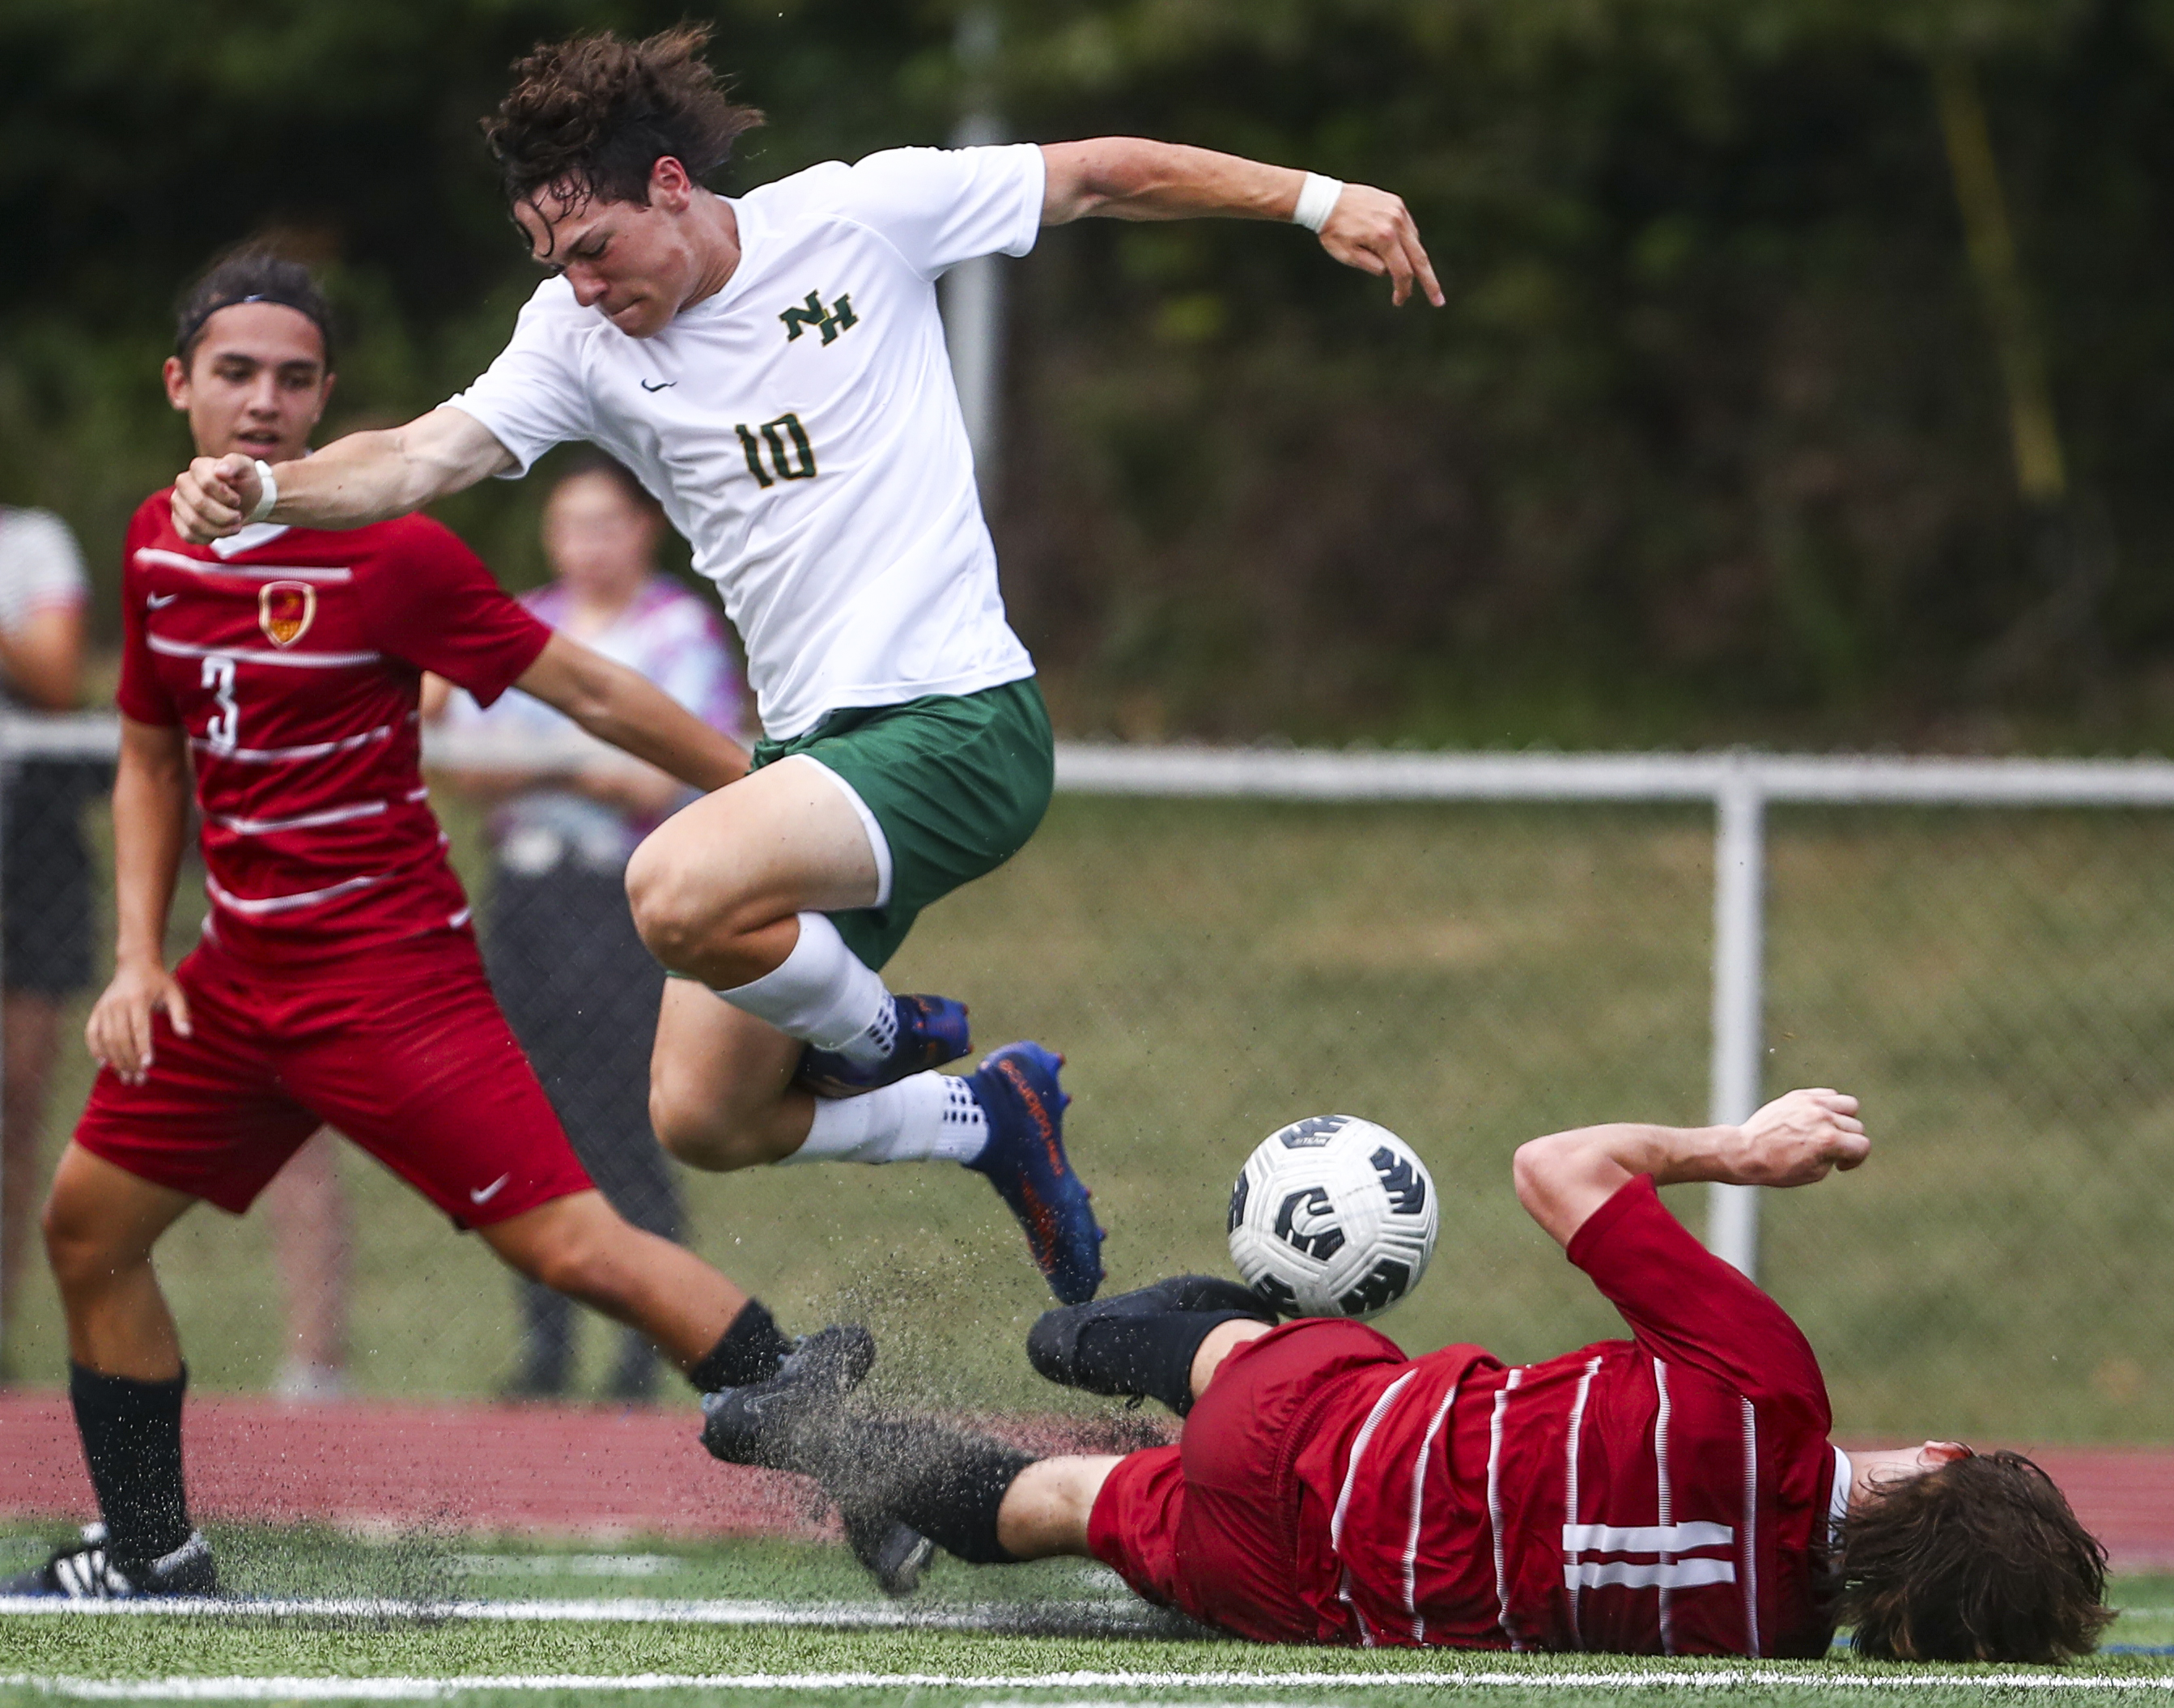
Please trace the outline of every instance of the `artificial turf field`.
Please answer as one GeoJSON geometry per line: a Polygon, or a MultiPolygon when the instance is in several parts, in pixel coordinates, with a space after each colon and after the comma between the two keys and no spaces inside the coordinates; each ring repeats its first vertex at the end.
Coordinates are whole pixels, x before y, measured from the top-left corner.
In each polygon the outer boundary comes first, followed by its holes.
{"type": "MultiPolygon", "coordinates": [[[[1456,1699],[1555,1707],[1674,1695],[1787,1705],[1861,1697],[1897,1705],[2174,1691],[2174,1656],[2136,1651],[2174,1644],[2174,1579],[2125,1579],[2113,1597],[2124,1610],[2101,1655],[2064,1668],[1880,1666],[1838,1654],[1819,1662],[1750,1662],[1265,1647],[1203,1636],[1147,1609],[1100,1568],[1068,1561],[994,1573],[943,1563],[910,1603],[875,1599],[841,1549],[814,1544],[745,1543],[723,1549],[615,1543],[610,1551],[486,1549],[447,1538],[412,1538],[368,1545],[324,1533],[227,1531],[214,1535],[234,1588],[267,1597],[339,1597],[346,1607],[181,1615],[130,1613],[0,1613],[0,1705],[66,1700],[306,1701],[433,1700],[544,1705],[630,1698],[662,1703],[913,1703],[971,1708],[996,1704],[1414,1704],[1456,1699]]],[[[0,1555],[27,1562],[33,1544],[22,1533],[0,1543],[0,1555]]]]}

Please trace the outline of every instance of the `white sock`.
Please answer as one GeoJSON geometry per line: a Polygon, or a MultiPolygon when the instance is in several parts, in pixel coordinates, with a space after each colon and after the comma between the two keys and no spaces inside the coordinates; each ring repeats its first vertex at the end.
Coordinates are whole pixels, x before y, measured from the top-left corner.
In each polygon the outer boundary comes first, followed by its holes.
{"type": "Polygon", "coordinates": [[[797,916],[800,932],[793,949],[779,968],[746,985],[716,992],[726,1002],[765,1021],[791,1036],[837,1051],[863,1065],[882,1060],[895,1042],[896,1025],[894,1005],[883,980],[848,949],[833,922],[824,914],[804,911],[797,916]]]}
{"type": "Polygon", "coordinates": [[[785,1161],[801,1162],[841,1160],[874,1163],[943,1159],[967,1164],[979,1156],[989,1140],[987,1117],[964,1078],[927,1070],[864,1095],[846,1099],[817,1099],[811,1131],[803,1146],[785,1161]]]}

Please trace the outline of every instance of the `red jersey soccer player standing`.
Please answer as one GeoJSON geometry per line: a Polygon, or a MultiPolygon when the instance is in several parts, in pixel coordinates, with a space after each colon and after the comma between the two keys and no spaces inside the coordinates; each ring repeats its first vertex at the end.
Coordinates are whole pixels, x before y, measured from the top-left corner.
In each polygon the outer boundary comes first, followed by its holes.
{"type": "MultiPolygon", "coordinates": [[[[1102,1559],[1144,1596],[1257,1640],[1816,1657],[1828,1650],[1838,1610],[1854,1611],[1860,1646],[1895,1657],[2058,1660],[2090,1647],[2102,1624],[2103,1554],[2037,1467],[2010,1453],[1978,1457],[1953,1442],[1846,1456],[1831,1445],[1825,1384],[1809,1345],[1779,1305],[1694,1240],[1659,1203],[1655,1181],[1804,1185],[1868,1154],[1853,1098],[1810,1089],[1770,1103],[1741,1127],[1596,1127],[1533,1141],[1517,1158],[1520,1200],[1624,1316],[1633,1336],[1520,1368],[1464,1345],[1413,1359],[1363,1323],[1316,1319],[1275,1327],[1261,1301],[1234,1284],[1195,1276],[1047,1313],[1029,1338],[1029,1354],[1045,1376],[1097,1392],[1152,1394],[1188,1416],[1182,1443],[1122,1457],[1028,1458],[933,1419],[819,1420],[776,1465],[817,1475],[847,1509],[889,1514],[966,1559],[988,1564],[1070,1553],[1102,1559]]],[[[705,1440],[723,1457],[767,1445],[717,1394],[705,1440]]]]}
{"type": "MultiPolygon", "coordinates": [[[[68,1316],[73,1406],[104,1524],[3,1592],[97,1597],[205,1592],[215,1586],[209,1552],[190,1528],[181,1473],[181,1346],[150,1262],[157,1238],[200,1197],[239,1214],[321,1122],[339,1128],[521,1271],[642,1329],[704,1390],[741,1384],[836,1388],[857,1379],[872,1354],[864,1330],[827,1330],[795,1355],[765,1310],[689,1251],[626,1225],[592,1188],[492,997],[418,767],[420,673],[435,670],[487,703],[516,683],[600,736],[702,789],[743,775],[745,754],[641,677],[538,624],[442,527],[416,516],[337,534],[266,526],[203,548],[179,538],[165,492],[145,501],[129,531],[123,580],[122,742],[114,799],[118,931],[115,976],[86,1029],[102,1068],[45,1213],[47,1247],[68,1316]],[[210,904],[202,943],[170,975],[162,950],[193,772],[210,904]]],[[[300,457],[332,386],[325,305],[304,268],[258,252],[215,267],[185,305],[167,386],[203,451],[300,457]]]]}

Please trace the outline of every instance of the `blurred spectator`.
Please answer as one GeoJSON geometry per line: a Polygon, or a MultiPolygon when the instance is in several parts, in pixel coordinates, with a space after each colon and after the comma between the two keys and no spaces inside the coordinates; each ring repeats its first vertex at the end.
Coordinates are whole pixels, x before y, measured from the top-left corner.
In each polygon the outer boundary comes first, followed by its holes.
{"type": "Polygon", "coordinates": [[[338,1175],[338,1145],[332,1128],[321,1128],[289,1159],[263,1194],[286,1305],[286,1348],[273,1391],[279,1398],[302,1404],[337,1400],[347,1394],[348,1294],[352,1257],[351,1213],[338,1175]]]}
{"type": "MultiPolygon", "coordinates": [[[[79,814],[98,768],[73,760],[33,759],[8,765],[0,789],[0,1358],[12,1358],[12,1326],[33,1230],[44,1114],[65,998],[91,981],[90,887],[79,814]]],[[[87,585],[78,547],[62,521],[46,511],[0,507],[0,682],[8,710],[64,711],[74,706],[79,696],[87,585]]]]}
{"type": "MultiPolygon", "coordinates": [[[[483,941],[498,998],[597,1186],[630,1223],[666,1238],[679,1238],[684,1214],[673,1165],[654,1138],[648,1116],[648,1057],[664,976],[635,934],[623,888],[625,867],[638,840],[690,795],[663,774],[616,755],[580,768],[455,772],[452,785],[495,803],[489,828],[495,868],[483,941]]],[[[523,600],[538,618],[646,676],[717,728],[736,731],[741,707],[741,678],[710,604],[656,570],[654,558],[665,522],[655,502],[619,464],[592,453],[571,467],[549,491],[542,537],[555,581],[523,600]]],[[[544,1397],[566,1392],[573,1349],[574,1306],[562,1295],[520,1282],[525,1330],[521,1363],[505,1387],[509,1396],[544,1397]]],[[[560,715],[516,690],[486,711],[435,684],[425,713],[442,705],[448,729],[548,740],[572,728],[560,715]]],[[[607,1391],[617,1398],[646,1398],[654,1390],[657,1364],[648,1341],[625,1329],[607,1391]]]]}

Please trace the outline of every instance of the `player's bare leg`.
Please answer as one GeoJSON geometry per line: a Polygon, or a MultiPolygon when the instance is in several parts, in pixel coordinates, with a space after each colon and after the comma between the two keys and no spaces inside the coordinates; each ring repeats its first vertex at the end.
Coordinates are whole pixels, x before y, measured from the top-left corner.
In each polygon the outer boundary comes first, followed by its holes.
{"type": "Polygon", "coordinates": [[[726,1171],[782,1161],[798,1152],[808,1137],[817,1100],[792,1084],[805,1045],[765,1022],[721,1000],[715,992],[690,979],[668,980],[662,999],[652,1066],[650,1113],[659,1141],[679,1160],[704,1170],[726,1171]]]}
{"type": "Polygon", "coordinates": [[[151,1256],[157,1240],[197,1201],[189,1195],[149,1182],[71,1143],[63,1152],[43,1215],[46,1249],[64,1305],[71,1359],[87,1370],[143,1381],[166,1381],[180,1376],[181,1359],[177,1329],[156,1278],[151,1256]]]}
{"type": "Polygon", "coordinates": [[[684,1371],[692,1371],[717,1346],[749,1303],[749,1295],[717,1270],[683,1247],[631,1226],[596,1191],[565,1196],[478,1231],[494,1252],[518,1272],[642,1332],[684,1371]]]}
{"type": "Polygon", "coordinates": [[[209,1549],[190,1526],[182,1473],[181,1431],[185,1375],[175,1322],[157,1282],[150,1256],[158,1240],[197,1200],[188,1194],[151,1184],[72,1143],[64,1150],[42,1219],[47,1254],[62,1295],[69,1333],[71,1402],[103,1521],[44,1567],[7,1583],[8,1592],[98,1597],[127,1593],[202,1594],[217,1587],[209,1549]]]}
{"type": "Polygon", "coordinates": [[[626,882],[635,922],[651,950],[671,970],[709,987],[726,1003],[803,1042],[796,1074],[801,1088],[830,1100],[873,1092],[965,1055],[970,1044],[965,1007],[941,997],[896,997],[846,943],[830,916],[877,905],[883,898],[890,853],[880,828],[843,779],[808,755],[792,755],[695,803],[651,835],[630,861],[626,882]]]}
{"type": "Polygon", "coordinates": [[[1090,1299],[1100,1284],[1101,1230],[1063,1149],[1060,1058],[1031,1042],[995,1051],[973,1076],[945,1076],[930,1070],[967,1049],[964,1008],[938,997],[895,997],[846,945],[827,913],[873,906],[882,889],[876,836],[837,779],[816,761],[794,755],[692,804],[651,835],[630,861],[626,882],[637,925],[652,952],[681,977],[667,983],[652,1067],[651,1120],[662,1143],[683,1161],[715,1170],[788,1161],[955,1161],[986,1175],[1023,1225],[1036,1262],[1061,1300],[1090,1299]]]}
{"type": "Polygon", "coordinates": [[[798,942],[798,915],[873,906],[879,894],[880,871],[862,819],[834,781],[812,761],[787,758],[690,804],[646,839],[630,861],[626,882],[635,922],[645,943],[668,970],[718,991],[746,986],[782,966],[798,942]]]}
{"type": "Polygon", "coordinates": [[[1240,1347],[1269,1333],[1274,1325],[1263,1322],[1236,1318],[1220,1323],[1210,1331],[1192,1357],[1190,1375],[1190,1389],[1196,1402],[1201,1397],[1228,1356],[1240,1347]]]}
{"type": "Polygon", "coordinates": [[[1093,1507],[1105,1481],[1120,1461],[1117,1456],[1068,1456],[1035,1462],[1021,1471],[1005,1491],[998,1511],[997,1538],[1005,1552],[1021,1561],[1057,1556],[1089,1557],[1088,1531],[1093,1507]]]}

